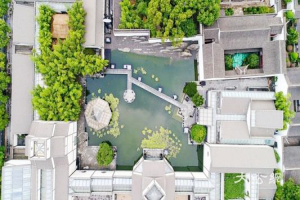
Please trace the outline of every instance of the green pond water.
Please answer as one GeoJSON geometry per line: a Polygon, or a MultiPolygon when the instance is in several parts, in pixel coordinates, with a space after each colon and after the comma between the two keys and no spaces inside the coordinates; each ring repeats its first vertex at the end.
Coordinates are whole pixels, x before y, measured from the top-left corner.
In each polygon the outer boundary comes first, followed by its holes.
{"type": "MultiPolygon", "coordinates": [[[[134,85],[132,87],[136,94],[136,98],[134,102],[130,104],[126,103],[123,98],[123,94],[127,87],[127,79],[126,75],[106,75],[105,78],[94,79],[90,78],[87,79],[87,89],[91,93],[98,95],[98,89],[101,89],[100,98],[106,93],[111,93],[120,100],[118,108],[120,113],[119,125],[125,125],[121,130],[121,134],[116,138],[110,135],[106,135],[101,138],[91,133],[89,128],[87,127],[89,134],[89,138],[88,142],[90,146],[97,145],[103,141],[109,141],[118,148],[117,161],[117,166],[133,166],[135,162],[139,159],[142,154],[142,150],[138,150],[144,137],[142,130],[146,127],[153,130],[161,126],[170,129],[180,140],[182,144],[181,150],[177,157],[169,160],[174,167],[187,167],[189,166],[198,167],[198,161],[197,146],[192,146],[187,144],[187,135],[183,134],[182,124],[180,120],[176,120],[173,116],[177,108],[173,105],[171,115],[165,110],[165,106],[170,105],[169,103],[134,85]]],[[[172,61],[170,59],[150,56],[146,56],[129,53],[124,53],[117,51],[112,51],[112,63],[116,63],[117,68],[122,68],[124,64],[131,64],[134,70],[143,67],[147,73],[143,75],[140,69],[138,75],[133,73],[133,77],[141,76],[143,82],[154,88],[163,87],[163,92],[170,96],[174,94],[182,95],[182,90],[186,81],[190,81],[194,80],[194,60],[172,61]],[[155,82],[155,78],[152,78],[152,74],[160,80],[155,82]]],[[[88,95],[88,102],[91,98],[91,95],[88,95]]]]}

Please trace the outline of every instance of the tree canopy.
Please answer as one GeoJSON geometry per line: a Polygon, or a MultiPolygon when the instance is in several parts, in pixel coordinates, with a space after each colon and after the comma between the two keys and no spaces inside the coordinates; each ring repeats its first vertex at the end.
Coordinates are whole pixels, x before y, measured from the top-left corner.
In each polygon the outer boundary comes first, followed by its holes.
{"type": "Polygon", "coordinates": [[[10,31],[11,31],[9,27],[3,19],[0,19],[0,48],[6,47],[8,45],[9,41],[8,33],[10,33],[10,31]]]}
{"type": "Polygon", "coordinates": [[[191,139],[198,143],[202,143],[204,140],[206,136],[206,127],[201,125],[195,124],[194,124],[191,129],[191,139]]]}
{"type": "Polygon", "coordinates": [[[194,82],[189,82],[187,83],[186,84],[184,88],[183,91],[186,95],[187,94],[191,99],[197,92],[197,84],[194,82]]]}
{"type": "Polygon", "coordinates": [[[76,1],[68,11],[70,28],[68,37],[64,41],[58,40],[58,43],[52,46],[52,37],[50,29],[52,16],[55,13],[49,6],[45,5],[40,6],[39,10],[40,14],[37,19],[40,27],[39,32],[40,53],[35,52],[33,59],[36,65],[37,71],[43,75],[43,79],[47,87],[43,87],[39,86],[34,89],[32,102],[34,109],[36,109],[42,120],[60,120],[62,121],[77,120],[80,112],[80,102],[82,94],[82,87],[77,81],[79,76],[91,75],[102,70],[108,63],[107,61],[96,55],[89,55],[85,54],[82,45],[84,38],[85,31],[84,26],[85,13],[82,1],[76,1]]]}
{"type": "Polygon", "coordinates": [[[181,42],[184,36],[189,37],[193,36],[197,34],[197,23],[199,22],[208,26],[213,24],[220,14],[220,0],[192,0],[188,1],[184,0],[138,0],[134,1],[124,0],[120,2],[121,10],[121,15],[119,27],[121,29],[149,29],[151,33],[151,37],[155,37],[160,38],[164,41],[168,39],[172,41],[175,45],[181,42]]]}
{"type": "Polygon", "coordinates": [[[6,16],[6,14],[8,10],[8,4],[12,1],[10,0],[0,0],[0,18],[2,18],[5,14],[6,16]]]}
{"type": "Polygon", "coordinates": [[[198,4],[199,13],[197,18],[199,22],[203,24],[203,25],[210,26],[219,18],[220,14],[220,0],[200,0],[198,4]]]}
{"type": "Polygon", "coordinates": [[[276,100],[275,101],[275,106],[277,110],[282,110],[283,112],[283,130],[286,130],[287,128],[287,124],[289,124],[291,123],[291,119],[294,118],[295,114],[295,112],[291,110],[290,109],[291,103],[289,99],[290,98],[290,94],[284,95],[283,92],[277,92],[279,93],[275,93],[276,100]]]}
{"type": "Polygon", "coordinates": [[[192,102],[194,103],[196,107],[198,107],[202,105],[203,105],[204,101],[204,98],[201,96],[203,95],[201,95],[197,92],[192,98],[192,102]]]}
{"type": "Polygon", "coordinates": [[[275,195],[274,200],[284,200],[282,199],[296,200],[300,199],[300,185],[297,185],[294,180],[290,178],[289,180],[285,182],[283,186],[279,184],[277,184],[277,189],[275,195]]]}
{"type": "Polygon", "coordinates": [[[97,161],[99,166],[107,166],[113,161],[114,153],[112,148],[111,145],[106,142],[104,142],[99,145],[99,149],[97,155],[97,161]]]}
{"type": "Polygon", "coordinates": [[[9,122],[9,116],[6,109],[6,105],[8,101],[9,97],[7,93],[8,91],[8,85],[10,84],[11,80],[10,76],[6,73],[6,56],[4,53],[0,52],[0,131],[5,129],[5,128],[9,122]]]}

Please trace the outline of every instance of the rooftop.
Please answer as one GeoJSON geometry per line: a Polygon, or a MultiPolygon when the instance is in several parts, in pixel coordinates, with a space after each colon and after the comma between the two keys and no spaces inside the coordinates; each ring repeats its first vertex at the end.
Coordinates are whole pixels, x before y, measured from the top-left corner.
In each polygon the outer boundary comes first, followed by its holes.
{"type": "Polygon", "coordinates": [[[214,41],[203,45],[204,78],[206,79],[231,77],[260,75],[286,73],[285,50],[285,41],[277,40],[271,41],[271,35],[280,34],[283,27],[283,23],[280,17],[276,17],[275,15],[254,15],[250,16],[220,17],[212,27],[205,27],[204,32],[205,40],[210,40],[214,41]],[[263,69],[247,69],[246,74],[243,75],[229,71],[225,73],[225,66],[224,57],[225,51],[246,52],[253,52],[262,51],[262,57],[263,69]]]}
{"type": "Polygon", "coordinates": [[[209,144],[205,144],[204,149],[205,156],[210,161],[208,165],[204,166],[205,167],[212,172],[225,173],[252,173],[271,174],[277,166],[274,154],[274,149],[268,146],[254,145],[225,145],[209,144]]]}

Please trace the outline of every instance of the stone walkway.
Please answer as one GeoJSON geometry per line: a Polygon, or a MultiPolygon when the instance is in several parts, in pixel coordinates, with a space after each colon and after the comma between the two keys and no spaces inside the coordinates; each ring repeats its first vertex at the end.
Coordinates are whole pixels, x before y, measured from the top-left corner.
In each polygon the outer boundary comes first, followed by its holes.
{"type": "MultiPolygon", "coordinates": [[[[116,164],[117,166],[116,159],[117,161],[117,156],[116,156],[110,165],[106,167],[100,167],[97,162],[97,153],[99,149],[99,146],[86,146],[83,150],[83,151],[81,155],[81,165],[82,169],[97,170],[116,170],[116,164]]],[[[116,152],[116,147],[114,147],[114,148],[116,152]]]]}
{"type": "Polygon", "coordinates": [[[172,59],[196,59],[197,54],[198,50],[198,46],[197,41],[182,42],[180,46],[174,48],[171,43],[149,43],[147,38],[143,36],[133,36],[131,37],[115,36],[111,34],[105,36],[111,37],[111,44],[105,44],[105,49],[118,50],[125,52],[130,52],[138,54],[142,54],[147,55],[163,57],[168,57],[172,59]]]}

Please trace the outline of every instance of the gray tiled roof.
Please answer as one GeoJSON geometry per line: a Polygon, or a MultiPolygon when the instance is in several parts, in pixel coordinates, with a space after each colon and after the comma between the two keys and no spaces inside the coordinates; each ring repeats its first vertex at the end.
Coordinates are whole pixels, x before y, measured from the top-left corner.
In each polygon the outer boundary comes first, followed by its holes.
{"type": "Polygon", "coordinates": [[[265,74],[285,74],[286,72],[286,56],[285,45],[285,41],[277,40],[278,41],[273,41],[265,42],[262,47],[263,49],[263,69],[265,74]]]}
{"type": "Polygon", "coordinates": [[[211,44],[204,44],[203,48],[204,68],[204,79],[215,78],[221,78],[237,76],[236,71],[224,71],[224,60],[218,60],[214,57],[220,57],[220,54],[224,54],[224,51],[243,51],[248,50],[248,52],[254,52],[262,50],[262,58],[263,68],[258,70],[248,69],[245,76],[254,75],[263,75],[282,74],[286,73],[286,62],[285,41],[271,41],[270,34],[278,34],[282,32],[283,24],[280,18],[273,15],[255,15],[251,16],[246,16],[226,17],[220,18],[214,23],[213,27],[205,27],[204,34],[205,39],[215,39],[215,42],[221,46],[212,45],[214,46],[207,46],[211,44]]]}
{"type": "MultiPolygon", "coordinates": [[[[298,87],[289,87],[288,89],[288,93],[292,94],[291,95],[290,99],[291,103],[290,109],[294,111],[295,111],[295,104],[294,100],[300,100],[300,86],[296,86],[298,87]]],[[[292,120],[292,124],[300,124],[300,112],[296,112],[295,115],[295,116],[292,120]]]]}
{"type": "Polygon", "coordinates": [[[254,173],[271,174],[277,166],[274,154],[273,148],[268,146],[244,145],[209,145],[210,147],[211,168],[211,172],[230,173],[254,173]]]}
{"type": "Polygon", "coordinates": [[[221,103],[221,114],[231,114],[240,115],[244,115],[247,113],[248,109],[251,99],[249,98],[230,97],[229,97],[223,97],[221,103]]]}
{"type": "Polygon", "coordinates": [[[293,126],[293,125],[289,127],[288,132],[288,136],[292,136],[290,137],[295,136],[300,136],[300,126],[293,126]]]}
{"type": "Polygon", "coordinates": [[[218,43],[219,41],[219,31],[221,31],[217,28],[215,29],[204,29],[204,33],[205,39],[214,39],[214,41],[218,43]]]}
{"type": "Polygon", "coordinates": [[[204,69],[204,76],[207,78],[220,78],[224,77],[225,73],[224,55],[224,51],[222,47],[218,44],[214,43],[209,43],[211,44],[207,44],[203,45],[203,50],[204,54],[203,59],[205,71],[204,69]]]}
{"type": "Polygon", "coordinates": [[[267,174],[269,175],[261,175],[260,177],[263,183],[259,184],[259,199],[273,199],[274,196],[277,188],[275,182],[270,181],[270,176],[272,176],[272,174],[267,174]]]}
{"type": "Polygon", "coordinates": [[[284,147],[283,156],[283,162],[286,169],[300,169],[300,161],[299,157],[300,153],[300,146],[287,146],[289,147],[284,147]]]}
{"type": "Polygon", "coordinates": [[[86,12],[87,13],[85,17],[85,35],[84,40],[85,38],[85,42],[82,46],[89,47],[96,47],[100,48],[104,47],[104,21],[103,23],[104,15],[104,0],[83,0],[83,5],[86,12]]]}
{"type": "Polygon", "coordinates": [[[220,43],[224,49],[225,50],[233,50],[244,49],[257,48],[261,48],[262,46],[265,42],[270,40],[270,29],[262,29],[264,30],[259,30],[239,31],[230,31],[222,32],[221,30],[220,37],[220,43]]]}
{"type": "Polygon", "coordinates": [[[34,65],[30,58],[30,55],[15,54],[13,51],[12,58],[12,83],[11,106],[11,133],[16,134],[28,134],[30,129],[31,123],[33,119],[33,110],[31,101],[32,97],[30,92],[33,90],[34,84],[34,65]]]}
{"type": "Polygon", "coordinates": [[[241,31],[258,30],[269,29],[270,25],[274,26],[275,25],[283,25],[280,17],[276,17],[276,15],[250,15],[246,16],[242,16],[228,17],[219,18],[217,21],[218,27],[219,27],[221,31],[241,31]]]}
{"type": "Polygon", "coordinates": [[[298,68],[287,68],[287,73],[286,78],[287,76],[287,83],[290,85],[288,86],[292,86],[295,85],[300,86],[300,68],[296,67],[298,68]]]}
{"type": "Polygon", "coordinates": [[[300,184],[300,170],[287,170],[284,172],[285,180],[286,181],[290,178],[292,178],[295,182],[296,184],[300,184]]]}
{"type": "Polygon", "coordinates": [[[35,25],[35,13],[33,5],[31,6],[27,5],[23,5],[14,3],[13,25],[13,31],[12,29],[13,35],[13,43],[15,44],[19,44],[34,45],[35,25]]]}

